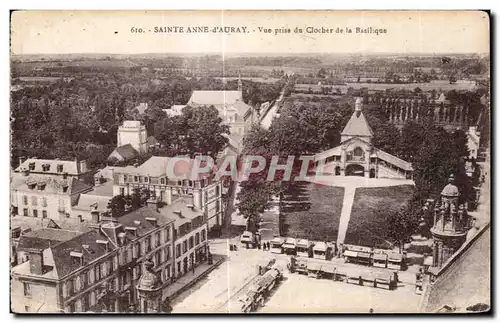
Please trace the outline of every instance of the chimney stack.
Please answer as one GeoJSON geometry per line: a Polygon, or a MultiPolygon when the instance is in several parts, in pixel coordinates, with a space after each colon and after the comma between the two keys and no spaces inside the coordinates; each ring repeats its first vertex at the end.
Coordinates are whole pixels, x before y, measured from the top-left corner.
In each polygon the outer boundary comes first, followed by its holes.
{"type": "Polygon", "coordinates": [[[91,205],[91,211],[92,223],[99,223],[100,221],[100,213],[97,209],[97,205],[96,204],[92,204],[94,205],[91,205]]]}
{"type": "Polygon", "coordinates": [[[125,245],[126,241],[126,233],[124,232],[120,232],[118,235],[119,242],[120,246],[121,246],[125,245]]]}
{"type": "Polygon", "coordinates": [[[147,200],[147,207],[151,209],[156,212],[159,212],[158,199],[154,197],[152,197],[147,200]]]}

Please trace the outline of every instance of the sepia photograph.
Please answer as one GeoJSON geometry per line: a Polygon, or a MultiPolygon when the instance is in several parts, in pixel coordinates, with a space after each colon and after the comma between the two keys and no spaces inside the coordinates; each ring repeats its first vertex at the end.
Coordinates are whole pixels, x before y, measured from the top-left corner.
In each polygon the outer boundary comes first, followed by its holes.
{"type": "Polygon", "coordinates": [[[352,11],[276,10],[122,11],[14,10],[10,12],[10,182],[9,186],[10,264],[10,309],[12,314],[318,314],[492,314],[490,194],[491,74],[489,11],[352,11]]]}

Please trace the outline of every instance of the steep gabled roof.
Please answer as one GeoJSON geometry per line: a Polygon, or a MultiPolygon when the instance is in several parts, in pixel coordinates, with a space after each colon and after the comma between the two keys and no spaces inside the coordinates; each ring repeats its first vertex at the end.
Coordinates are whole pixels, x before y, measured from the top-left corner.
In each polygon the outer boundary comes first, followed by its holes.
{"type": "Polygon", "coordinates": [[[59,277],[61,278],[82,267],[81,264],[72,261],[70,253],[74,251],[81,252],[83,256],[84,263],[89,263],[103,256],[109,252],[115,247],[111,244],[108,245],[108,250],[102,245],[96,242],[105,238],[100,233],[94,230],[82,234],[70,240],[62,242],[50,248],[53,256],[55,270],[56,270],[59,277]],[[89,248],[83,248],[83,245],[87,245],[89,248]]]}
{"type": "Polygon", "coordinates": [[[361,111],[355,111],[342,131],[341,135],[346,136],[357,136],[370,137],[374,135],[365,117],[361,111]]]}
{"type": "Polygon", "coordinates": [[[193,91],[190,99],[187,105],[215,105],[213,106],[222,105],[231,105],[235,103],[239,100],[242,100],[242,93],[239,91],[193,91]]]}
{"type": "Polygon", "coordinates": [[[136,149],[130,144],[127,144],[116,148],[114,151],[116,151],[118,154],[122,156],[124,160],[130,160],[137,157],[138,155],[138,153],[136,149]]]}

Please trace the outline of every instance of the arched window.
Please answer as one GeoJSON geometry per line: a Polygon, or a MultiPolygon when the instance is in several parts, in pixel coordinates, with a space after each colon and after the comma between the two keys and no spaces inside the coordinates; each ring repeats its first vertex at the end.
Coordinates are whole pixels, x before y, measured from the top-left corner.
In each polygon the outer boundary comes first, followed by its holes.
{"type": "Polygon", "coordinates": [[[363,151],[360,147],[356,147],[353,151],[353,155],[356,157],[363,157],[363,151]]]}

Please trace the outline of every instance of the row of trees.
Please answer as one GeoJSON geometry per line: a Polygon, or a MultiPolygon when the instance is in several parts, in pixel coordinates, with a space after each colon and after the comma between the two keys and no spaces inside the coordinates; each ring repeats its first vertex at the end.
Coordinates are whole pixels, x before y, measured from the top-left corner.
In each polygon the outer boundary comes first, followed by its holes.
{"type": "MultiPolygon", "coordinates": [[[[108,67],[103,67],[92,74],[74,77],[71,81],[60,80],[42,85],[27,86],[11,93],[11,125],[12,135],[11,148],[12,166],[16,165],[19,156],[35,156],[41,158],[51,158],[72,159],[76,157],[86,160],[91,168],[102,167],[106,162],[107,157],[116,146],[116,133],[123,120],[142,120],[146,126],[149,135],[154,135],[171,154],[179,151],[216,153],[224,143],[224,138],[219,135],[228,131],[217,126],[221,121],[216,114],[216,110],[208,107],[197,112],[187,109],[186,116],[179,118],[168,118],[162,109],[166,109],[175,104],[186,104],[193,90],[237,90],[236,79],[225,84],[220,79],[208,78],[187,78],[173,75],[167,79],[151,78],[147,75],[128,71],[104,73],[108,67]],[[148,108],[144,114],[140,114],[135,108],[141,102],[148,103],[148,108]]],[[[258,83],[244,80],[243,85],[243,100],[254,107],[278,97],[284,81],[280,81],[275,84],[258,83]]]]}

